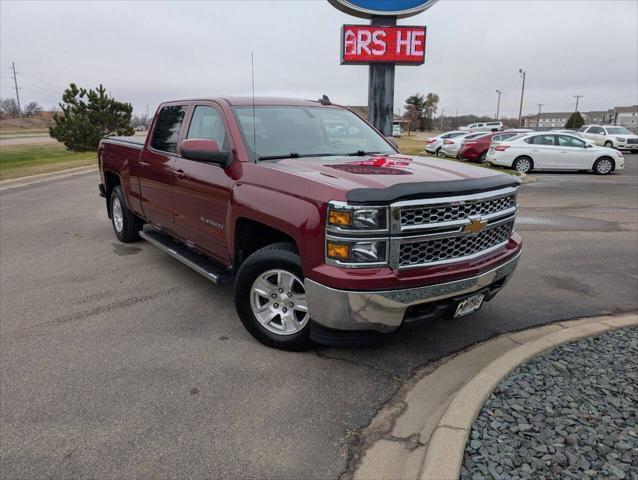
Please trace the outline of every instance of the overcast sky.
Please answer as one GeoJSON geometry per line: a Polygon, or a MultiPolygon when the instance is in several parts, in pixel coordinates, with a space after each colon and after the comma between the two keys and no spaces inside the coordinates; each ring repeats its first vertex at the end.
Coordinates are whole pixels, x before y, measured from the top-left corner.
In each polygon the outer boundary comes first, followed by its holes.
{"type": "MultiPolygon", "coordinates": [[[[8,67],[15,61],[22,102],[36,101],[48,107],[59,102],[60,94],[69,81],[88,88],[102,83],[119,100],[132,102],[138,115],[166,100],[226,94],[251,94],[250,53],[255,52],[256,95],[275,95],[316,99],[326,92],[334,102],[350,105],[364,105],[367,101],[367,67],[339,65],[340,29],[343,23],[367,23],[336,10],[326,0],[250,1],[47,1],[41,2],[0,0],[0,97],[13,97],[13,81],[8,67]]],[[[401,20],[400,24],[427,25],[428,33],[425,65],[396,67],[395,110],[401,108],[406,97],[415,92],[436,92],[441,98],[439,111],[495,115],[498,88],[503,91],[501,116],[517,117],[521,82],[518,68],[528,70],[524,113],[535,113],[539,102],[544,104],[543,111],[565,111],[574,109],[574,95],[582,94],[580,111],[597,110],[638,103],[638,1],[476,0],[441,0],[429,10],[414,17],[401,20]]]]}

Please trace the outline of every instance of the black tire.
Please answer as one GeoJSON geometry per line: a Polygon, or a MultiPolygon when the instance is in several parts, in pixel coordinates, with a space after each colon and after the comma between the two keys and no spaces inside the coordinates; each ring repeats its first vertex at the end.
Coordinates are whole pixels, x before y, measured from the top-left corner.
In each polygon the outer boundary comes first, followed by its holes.
{"type": "MultiPolygon", "coordinates": [[[[305,324],[300,331],[290,334],[278,334],[267,329],[256,317],[251,306],[251,299],[253,284],[260,275],[273,269],[278,269],[291,273],[303,282],[303,277],[300,258],[294,246],[289,243],[277,243],[265,247],[251,254],[241,265],[236,275],[234,285],[236,310],[243,325],[256,340],[269,347],[292,351],[305,351],[313,345],[310,339],[310,321],[306,320],[305,324]]],[[[282,316],[279,321],[283,324],[282,316]]]]}
{"type": "Polygon", "coordinates": [[[604,144],[605,147],[610,148],[614,148],[613,146],[613,142],[609,141],[606,141],[604,144]]]}
{"type": "Polygon", "coordinates": [[[121,187],[118,185],[112,189],[110,200],[110,211],[112,224],[115,234],[120,241],[126,243],[134,242],[140,240],[139,232],[143,226],[143,222],[135,215],[127,207],[121,187]],[[118,229],[119,222],[116,218],[117,208],[116,203],[119,203],[119,207],[121,211],[121,218],[122,224],[118,229]]]}
{"type": "Polygon", "coordinates": [[[436,156],[440,158],[444,158],[446,157],[444,153],[443,155],[442,152],[441,148],[438,148],[435,153],[436,156]]]}
{"type": "Polygon", "coordinates": [[[512,165],[512,169],[516,170],[522,173],[529,173],[533,168],[533,160],[529,157],[525,156],[521,156],[514,160],[512,165]]]}
{"type": "Polygon", "coordinates": [[[485,165],[487,164],[486,157],[487,152],[485,151],[486,152],[482,152],[479,158],[479,162],[483,165],[485,165]]]}
{"type": "Polygon", "coordinates": [[[615,168],[615,163],[613,159],[609,157],[602,157],[597,159],[592,168],[593,172],[598,175],[607,175],[613,172],[615,168]]]}

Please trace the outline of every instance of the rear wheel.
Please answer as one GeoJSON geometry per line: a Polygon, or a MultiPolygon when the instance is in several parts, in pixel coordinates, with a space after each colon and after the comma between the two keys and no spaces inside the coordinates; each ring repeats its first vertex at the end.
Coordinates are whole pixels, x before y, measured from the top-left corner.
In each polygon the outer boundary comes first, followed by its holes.
{"type": "Polygon", "coordinates": [[[252,336],[266,346],[288,350],[299,351],[309,348],[312,344],[310,340],[310,319],[305,292],[300,259],[292,244],[280,243],[267,246],[255,252],[246,259],[238,270],[235,282],[235,305],[241,321],[252,336]]]}
{"type": "Polygon", "coordinates": [[[530,157],[518,157],[513,163],[512,168],[517,171],[523,173],[529,173],[533,167],[533,163],[530,157]]]}
{"type": "Polygon", "coordinates": [[[143,222],[130,211],[126,205],[121,187],[118,185],[112,189],[110,200],[111,218],[114,231],[119,240],[126,243],[140,240],[139,232],[143,226],[143,222]]]}
{"type": "Polygon", "coordinates": [[[607,157],[602,157],[595,162],[593,166],[593,170],[595,174],[602,175],[606,175],[610,173],[614,170],[614,162],[611,158],[607,157]]]}

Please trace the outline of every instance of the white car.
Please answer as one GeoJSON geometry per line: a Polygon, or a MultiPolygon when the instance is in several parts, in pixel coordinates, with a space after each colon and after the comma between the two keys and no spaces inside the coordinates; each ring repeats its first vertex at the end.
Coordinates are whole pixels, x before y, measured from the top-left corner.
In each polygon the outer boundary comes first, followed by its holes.
{"type": "Polygon", "coordinates": [[[474,123],[460,128],[458,129],[466,131],[487,132],[494,132],[503,130],[504,126],[502,122],[498,121],[499,122],[482,122],[474,123]]]}
{"type": "Polygon", "coordinates": [[[604,125],[585,125],[577,131],[597,145],[624,150],[631,150],[632,154],[638,152],[638,135],[634,134],[625,127],[604,125]]]}
{"type": "Polygon", "coordinates": [[[523,173],[527,173],[534,169],[543,170],[591,170],[595,173],[605,175],[624,168],[624,158],[621,152],[610,148],[595,146],[589,142],[570,134],[559,134],[547,132],[524,134],[491,144],[486,157],[486,163],[511,168],[523,173]]]}
{"type": "Polygon", "coordinates": [[[453,137],[468,133],[464,131],[458,130],[446,132],[437,136],[432,137],[428,138],[425,147],[425,151],[431,154],[442,155],[440,151],[442,145],[445,139],[453,138],[453,137]]]}
{"type": "Polygon", "coordinates": [[[439,156],[444,157],[458,158],[458,153],[463,144],[467,140],[469,140],[486,135],[489,132],[473,132],[471,133],[465,133],[461,135],[450,138],[444,140],[440,150],[439,156]]]}

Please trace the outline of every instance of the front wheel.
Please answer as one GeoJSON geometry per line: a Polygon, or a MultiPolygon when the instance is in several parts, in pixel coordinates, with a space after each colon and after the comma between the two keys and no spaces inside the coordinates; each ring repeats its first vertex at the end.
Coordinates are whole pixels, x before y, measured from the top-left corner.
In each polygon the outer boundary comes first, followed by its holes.
{"type": "Polygon", "coordinates": [[[483,165],[487,165],[486,154],[488,152],[482,152],[479,158],[480,163],[483,165]]]}
{"type": "Polygon", "coordinates": [[[113,229],[116,235],[119,240],[126,243],[138,241],[140,239],[139,232],[144,224],[130,211],[126,205],[121,187],[117,186],[112,189],[110,200],[110,210],[113,229]]]}
{"type": "Polygon", "coordinates": [[[514,162],[512,167],[515,170],[522,173],[529,173],[532,169],[532,160],[528,157],[518,157],[514,162]]]}
{"type": "Polygon", "coordinates": [[[441,148],[438,148],[436,152],[437,157],[442,158],[446,158],[446,154],[443,152],[441,148]]]}
{"type": "Polygon", "coordinates": [[[300,259],[293,245],[286,243],[280,243],[267,246],[251,254],[243,263],[237,273],[235,283],[235,306],[240,319],[245,327],[253,337],[266,346],[287,350],[300,351],[308,349],[311,345],[309,323],[310,319],[304,285],[300,259]]]}
{"type": "Polygon", "coordinates": [[[609,141],[606,141],[604,144],[605,147],[609,148],[613,148],[613,142],[609,141]]]}
{"type": "Polygon", "coordinates": [[[604,157],[599,159],[594,163],[593,170],[595,174],[602,175],[606,175],[612,172],[614,168],[614,162],[610,158],[604,157]]]}

